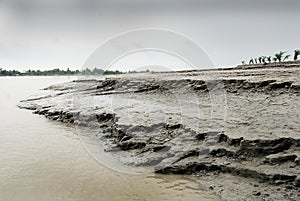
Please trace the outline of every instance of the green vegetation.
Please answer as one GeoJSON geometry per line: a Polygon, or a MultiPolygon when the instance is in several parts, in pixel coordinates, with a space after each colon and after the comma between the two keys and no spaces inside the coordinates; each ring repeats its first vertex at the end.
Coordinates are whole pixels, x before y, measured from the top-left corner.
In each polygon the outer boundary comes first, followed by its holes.
{"type": "Polygon", "coordinates": [[[295,49],[297,50],[294,50],[294,61],[298,60],[298,56],[300,55],[300,50],[299,49],[295,49]]]}
{"type": "Polygon", "coordinates": [[[104,75],[119,74],[123,74],[125,73],[117,70],[115,71],[110,70],[106,70],[95,68],[93,70],[86,68],[86,69],[81,71],[80,74],[83,75],[104,75]]]}
{"type": "MultiPolygon", "coordinates": [[[[274,62],[280,62],[288,60],[291,56],[289,53],[288,55],[286,51],[281,51],[271,56],[261,56],[257,58],[252,58],[249,60],[249,64],[264,64],[274,62]]],[[[300,50],[296,49],[295,51],[294,49],[294,56],[293,60],[296,61],[297,61],[299,56],[300,56],[300,50]]],[[[245,61],[242,61],[242,64],[245,65],[245,61]]]]}
{"type": "Polygon", "coordinates": [[[52,70],[47,70],[43,71],[39,70],[27,70],[23,72],[22,72],[15,70],[7,70],[0,68],[0,76],[43,76],[60,75],[72,75],[79,74],[80,72],[79,70],[73,71],[72,72],[69,68],[66,70],[61,70],[57,68],[52,70]]]}
{"type": "Polygon", "coordinates": [[[61,70],[58,68],[51,70],[43,70],[45,71],[37,70],[27,70],[23,72],[21,72],[17,70],[7,70],[0,68],[0,76],[44,76],[63,75],[111,75],[116,74],[135,73],[141,73],[150,72],[149,70],[141,71],[132,71],[124,72],[116,70],[106,70],[95,68],[93,70],[86,68],[87,69],[81,71],[77,70],[75,70],[73,71],[68,68],[67,70],[61,70]]]}

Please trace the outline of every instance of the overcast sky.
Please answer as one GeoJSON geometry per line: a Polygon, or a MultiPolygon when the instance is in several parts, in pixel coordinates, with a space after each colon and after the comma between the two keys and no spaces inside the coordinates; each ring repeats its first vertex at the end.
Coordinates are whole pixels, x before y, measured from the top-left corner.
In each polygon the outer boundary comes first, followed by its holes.
{"type": "MultiPolygon", "coordinates": [[[[285,50],[291,52],[295,49],[300,47],[300,27],[299,23],[300,15],[300,0],[294,0],[189,0],[105,0],[23,0],[0,0],[0,67],[10,69],[47,69],[56,67],[76,69],[80,69],[90,54],[106,40],[117,34],[135,29],[148,28],[159,28],[171,30],[185,35],[197,43],[209,56],[216,66],[233,66],[248,58],[263,55],[270,55],[280,50],[285,50]]],[[[182,65],[179,60],[153,53],[138,53],[125,58],[117,64],[129,68],[152,64],[157,65],[182,65]]]]}

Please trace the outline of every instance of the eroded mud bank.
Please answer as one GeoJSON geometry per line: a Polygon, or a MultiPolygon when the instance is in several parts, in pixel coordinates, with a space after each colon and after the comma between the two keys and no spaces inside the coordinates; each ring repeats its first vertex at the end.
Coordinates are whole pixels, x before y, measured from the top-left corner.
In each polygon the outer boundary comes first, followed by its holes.
{"type": "Polygon", "coordinates": [[[277,199],[295,200],[299,199],[300,173],[300,100],[299,96],[300,88],[300,65],[280,68],[277,63],[276,69],[271,66],[267,68],[240,69],[139,74],[99,77],[84,79],[80,77],[72,82],[48,87],[40,94],[21,101],[18,107],[34,110],[34,113],[44,115],[50,119],[89,128],[96,134],[97,139],[105,143],[105,151],[117,154],[125,165],[142,166],[153,166],[158,173],[192,174],[211,179],[203,179],[211,190],[223,197],[229,194],[227,186],[232,184],[232,189],[237,191],[234,199],[238,200],[250,195],[262,199],[268,198],[277,199]],[[242,193],[242,187],[227,182],[234,178],[246,178],[254,185],[245,184],[249,190],[248,194],[242,193]],[[221,181],[221,178],[227,178],[222,187],[222,182],[215,186],[213,181],[221,181]],[[266,190],[264,194],[258,188],[266,190]]]}

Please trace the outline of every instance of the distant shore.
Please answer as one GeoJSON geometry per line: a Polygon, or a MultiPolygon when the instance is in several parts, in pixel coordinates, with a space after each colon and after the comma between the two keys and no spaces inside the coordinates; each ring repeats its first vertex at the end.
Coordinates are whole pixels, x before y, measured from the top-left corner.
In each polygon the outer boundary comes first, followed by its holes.
{"type": "Polygon", "coordinates": [[[87,68],[87,69],[79,71],[80,70],[70,70],[69,68],[66,70],[62,70],[58,68],[57,68],[50,70],[27,70],[23,72],[21,72],[17,70],[7,70],[0,68],[0,76],[56,76],[75,75],[97,75],[102,74],[106,75],[111,74],[123,74],[126,72],[122,72],[117,70],[105,70],[96,68],[92,69],[93,70],[87,68]]]}
{"type": "MultiPolygon", "coordinates": [[[[142,71],[129,71],[123,72],[125,71],[111,70],[106,70],[95,68],[93,70],[89,69],[81,70],[69,70],[71,69],[63,70],[57,68],[50,70],[27,70],[23,72],[21,72],[17,70],[7,70],[0,68],[0,76],[57,76],[80,75],[107,75],[135,73],[144,73],[148,72],[157,73],[163,73],[163,71],[159,72],[152,71],[148,70],[142,71]]],[[[203,69],[195,69],[175,71],[173,72],[184,72],[203,71],[226,70],[245,69],[274,68],[297,67],[299,67],[300,63],[300,61],[286,61],[282,62],[263,63],[257,64],[249,64],[239,65],[232,67],[219,67],[203,69]]],[[[167,72],[170,73],[170,71],[167,72]]]]}

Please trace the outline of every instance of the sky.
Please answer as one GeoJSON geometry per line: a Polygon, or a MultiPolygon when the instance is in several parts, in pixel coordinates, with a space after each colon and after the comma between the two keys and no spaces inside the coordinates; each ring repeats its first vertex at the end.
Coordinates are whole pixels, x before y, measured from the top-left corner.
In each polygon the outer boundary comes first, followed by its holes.
{"type": "MultiPolygon", "coordinates": [[[[299,23],[300,15],[300,0],[294,0],[183,0],[97,0],[0,0],[0,68],[21,70],[28,69],[50,69],[58,67],[64,69],[79,69],[83,68],[95,50],[114,37],[132,30],[149,29],[149,28],[167,30],[184,37],[198,45],[212,62],[213,66],[221,67],[234,66],[249,58],[264,55],[272,55],[280,50],[284,50],[292,53],[294,49],[300,48],[300,27],[299,23]]],[[[174,68],[189,68],[190,64],[184,61],[185,55],[175,56],[162,51],[141,51],[129,53],[114,62],[110,68],[117,68],[121,70],[133,70],[140,67],[152,65],[159,66],[174,66],[174,68]]],[[[97,58],[106,57],[98,53],[97,58]]],[[[94,63],[92,67],[96,67],[94,63]]]]}

